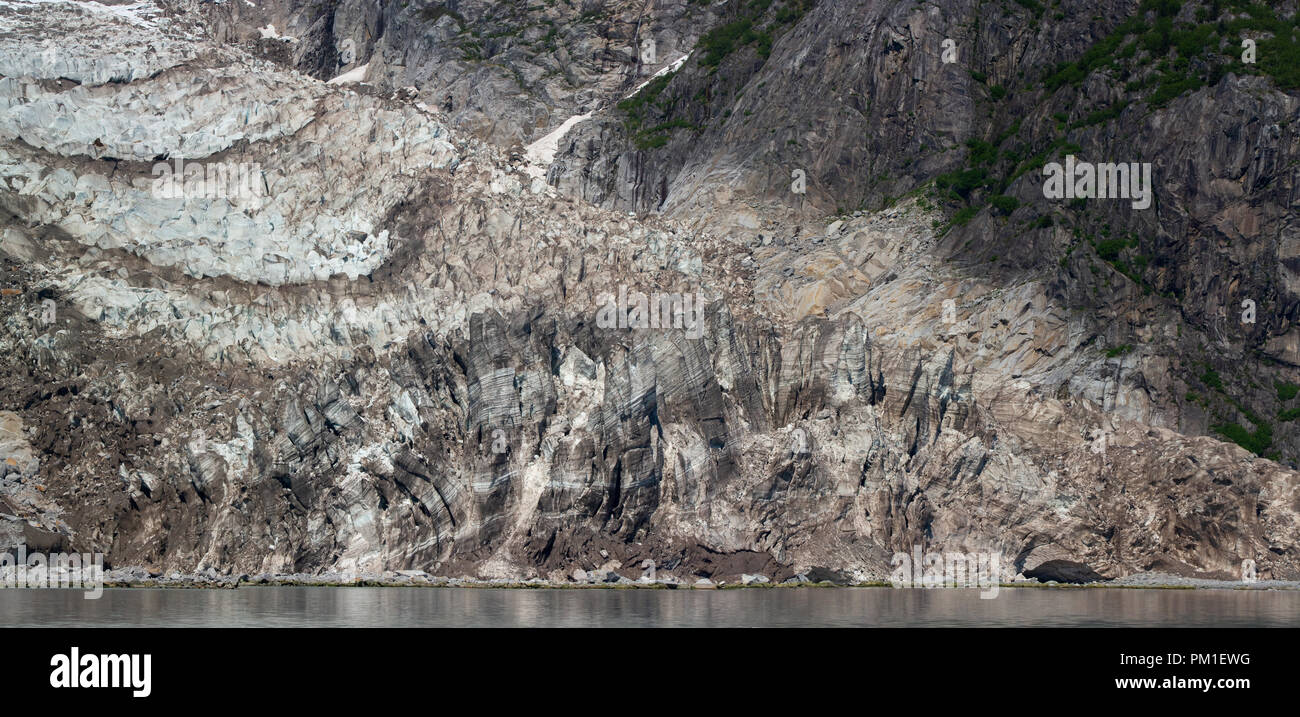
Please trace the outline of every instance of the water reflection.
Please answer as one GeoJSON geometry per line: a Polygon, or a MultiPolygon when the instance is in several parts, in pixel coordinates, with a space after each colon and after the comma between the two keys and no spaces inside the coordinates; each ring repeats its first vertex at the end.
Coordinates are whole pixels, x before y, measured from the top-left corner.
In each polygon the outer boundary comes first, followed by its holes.
{"type": "Polygon", "coordinates": [[[820,588],[701,591],[685,590],[523,590],[446,588],[375,588],[247,587],[234,590],[107,589],[100,600],[86,600],[75,590],[0,590],[0,626],[81,626],[308,627],[312,626],[445,627],[681,627],[930,626],[1300,626],[1300,592],[1226,590],[1002,589],[995,599],[979,600],[979,591],[870,588],[820,588]]]}

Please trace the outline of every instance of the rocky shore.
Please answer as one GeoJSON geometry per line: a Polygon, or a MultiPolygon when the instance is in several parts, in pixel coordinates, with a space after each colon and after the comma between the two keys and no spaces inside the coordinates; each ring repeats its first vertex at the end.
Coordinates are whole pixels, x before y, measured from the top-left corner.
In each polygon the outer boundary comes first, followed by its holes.
{"type": "Polygon", "coordinates": [[[100,2],[0,2],[0,546],[105,555],[116,585],[387,584],[602,586],[856,585],[886,579],[898,551],[996,555],[1003,578],[1145,587],[1244,586],[1199,578],[1300,579],[1300,233],[1295,224],[1300,98],[1293,87],[1206,44],[1167,41],[1170,26],[1195,39],[1236,18],[1222,5],[1099,0],[1037,18],[1025,4],[837,2],[494,3],[139,0],[100,2]],[[1042,167],[1071,158],[1152,165],[1152,205],[1047,197],[1042,167]],[[956,62],[942,59],[945,38],[961,46],[956,62]]]}
{"type": "MultiPolygon", "coordinates": [[[[816,575],[799,574],[779,582],[762,575],[744,575],[733,581],[685,578],[669,575],[633,579],[610,570],[603,573],[577,571],[566,579],[514,579],[434,576],[419,570],[390,571],[382,573],[354,573],[222,575],[212,571],[194,574],[156,573],[140,568],[106,570],[103,582],[107,588],[231,589],[243,587],[439,587],[521,589],[686,589],[878,587],[891,587],[887,581],[860,581],[816,575]]],[[[1001,583],[1000,588],[1076,588],[1278,590],[1300,590],[1300,581],[1260,580],[1253,582],[1191,578],[1164,573],[1141,573],[1113,580],[1082,583],[1042,582],[1018,576],[1010,581],[1001,583]]]]}

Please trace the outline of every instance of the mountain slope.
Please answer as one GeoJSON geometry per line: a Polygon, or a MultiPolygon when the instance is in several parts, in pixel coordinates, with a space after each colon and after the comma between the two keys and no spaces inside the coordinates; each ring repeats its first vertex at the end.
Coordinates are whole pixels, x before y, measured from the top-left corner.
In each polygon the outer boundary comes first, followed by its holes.
{"type": "Polygon", "coordinates": [[[556,50],[511,54],[512,41],[449,65],[443,57],[468,35],[526,23],[490,4],[374,4],[0,3],[0,206],[6,271],[0,371],[9,466],[0,482],[8,524],[106,555],[110,565],[221,573],[422,570],[440,574],[568,580],[575,569],[637,577],[644,559],[681,578],[762,573],[779,580],[820,566],[863,580],[888,576],[890,556],[913,547],[999,553],[1006,573],[1061,579],[1156,570],[1234,579],[1247,558],[1267,577],[1300,577],[1296,422],[1282,419],[1294,399],[1296,298],[1290,208],[1293,96],[1268,73],[1226,73],[1155,108],[1143,87],[1121,97],[1096,70],[1061,68],[1137,14],[1156,26],[1167,8],[1103,2],[1096,19],[1049,8],[827,1],[816,3],[563,5],[519,10],[576,29],[591,12],[613,13],[601,32],[556,32],[556,50]],[[1125,203],[1045,201],[1038,166],[1066,151],[1097,161],[1151,161],[1156,179],[1150,212],[1125,203]],[[564,78],[523,82],[515,98],[483,77],[581,46],[564,78]],[[519,146],[588,111],[559,141],[555,163],[539,167],[519,146]],[[639,68],[634,17],[667,34],[650,66],[639,68]],[[201,180],[164,197],[156,181],[179,162],[202,166],[201,180]],[[627,314],[639,293],[677,303],[645,328],[627,314]],[[321,57],[361,26],[375,28],[347,64],[321,57]],[[260,179],[212,191],[211,165],[260,179]],[[1243,297],[1257,302],[1256,324],[1231,323],[1243,297]],[[942,62],[942,40],[951,34],[967,64],[942,62]],[[424,12],[433,30],[386,20],[424,12]],[[806,171],[807,194],[792,193],[792,170],[806,171]],[[364,65],[363,81],[325,82],[364,65]],[[1092,123],[1094,107],[1124,107],[1092,123]]]}

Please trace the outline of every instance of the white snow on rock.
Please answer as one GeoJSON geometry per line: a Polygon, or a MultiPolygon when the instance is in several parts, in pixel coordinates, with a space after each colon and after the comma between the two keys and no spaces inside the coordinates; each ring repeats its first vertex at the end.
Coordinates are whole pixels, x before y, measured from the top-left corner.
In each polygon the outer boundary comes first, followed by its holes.
{"type": "Polygon", "coordinates": [[[341,74],[327,81],[327,84],[340,84],[364,81],[368,67],[368,63],[359,66],[341,74]]]}
{"type": "Polygon", "coordinates": [[[593,113],[589,112],[584,114],[571,117],[554,130],[529,145],[525,150],[525,157],[530,164],[524,169],[528,175],[535,178],[544,178],[548,167],[552,163],[560,142],[573,126],[590,118],[593,113]]]}
{"type": "Polygon", "coordinates": [[[274,25],[269,23],[266,27],[258,29],[263,39],[275,39],[290,42],[296,42],[297,38],[279,35],[274,25]]]}
{"type": "MultiPolygon", "coordinates": [[[[558,127],[532,143],[525,148],[525,157],[529,164],[523,169],[527,175],[536,179],[544,179],[548,169],[553,160],[561,141],[574,126],[590,118],[594,112],[589,112],[569,118],[558,127]]],[[[688,53],[662,68],[625,97],[632,97],[654,80],[680,68],[691,55],[688,53]]]]}
{"type": "Polygon", "coordinates": [[[678,70],[688,60],[692,53],[689,53],[679,58],[669,65],[662,68],[648,79],[640,84],[624,97],[624,100],[635,95],[656,79],[670,73],[678,70]]]}

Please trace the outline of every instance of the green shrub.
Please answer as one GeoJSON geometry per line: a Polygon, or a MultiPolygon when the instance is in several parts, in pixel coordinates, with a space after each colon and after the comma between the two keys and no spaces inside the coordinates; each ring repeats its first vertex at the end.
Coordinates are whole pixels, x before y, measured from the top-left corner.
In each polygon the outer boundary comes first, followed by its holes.
{"type": "Polygon", "coordinates": [[[970,151],[969,163],[976,165],[980,165],[992,163],[996,159],[997,151],[993,145],[985,141],[974,139],[969,139],[966,144],[970,151]]]}
{"type": "Polygon", "coordinates": [[[1182,94],[1196,90],[1205,85],[1205,80],[1195,75],[1167,75],[1161,82],[1154,93],[1148,99],[1148,104],[1153,107],[1161,107],[1182,94]]]}
{"type": "Polygon", "coordinates": [[[714,29],[704,34],[700,39],[697,46],[704,51],[704,55],[700,62],[705,66],[716,67],[729,55],[739,47],[757,39],[757,35],[753,30],[753,20],[749,18],[742,18],[714,29]]]}
{"type": "Polygon", "coordinates": [[[953,217],[952,224],[958,226],[962,226],[968,223],[979,212],[979,207],[972,207],[966,207],[957,212],[953,217]]]}
{"type": "Polygon", "coordinates": [[[984,185],[989,177],[986,169],[976,168],[947,173],[940,175],[936,178],[936,185],[945,189],[949,189],[964,198],[968,197],[972,191],[984,185]]]}
{"type": "Polygon", "coordinates": [[[708,31],[698,39],[696,48],[702,52],[700,64],[707,67],[718,67],[727,56],[750,44],[756,45],[758,56],[765,59],[769,56],[774,42],[773,29],[793,24],[803,17],[815,4],[815,0],[788,0],[774,13],[771,23],[760,29],[762,17],[773,4],[773,0],[753,0],[742,8],[742,17],[708,31]]]}
{"type": "Polygon", "coordinates": [[[1217,372],[1207,365],[1205,373],[1201,375],[1200,379],[1202,383],[1211,388],[1218,391],[1223,391],[1223,384],[1221,379],[1217,372]]]}
{"type": "Polygon", "coordinates": [[[1011,213],[1020,206],[1020,202],[1014,197],[1003,195],[997,195],[989,198],[989,203],[996,209],[1005,214],[1011,213]]]}
{"type": "Polygon", "coordinates": [[[1236,423],[1223,423],[1212,426],[1212,430],[1248,450],[1258,455],[1262,455],[1272,445],[1272,426],[1265,422],[1256,423],[1256,430],[1251,432],[1236,423]]]}
{"type": "Polygon", "coordinates": [[[1154,10],[1160,18],[1171,18],[1177,15],[1182,6],[1181,0],[1144,0],[1139,10],[1144,13],[1154,10]]]}
{"type": "Polygon", "coordinates": [[[1123,239],[1106,239],[1096,244],[1096,250],[1099,257],[1107,261],[1113,261],[1117,259],[1120,253],[1126,245],[1126,241],[1123,239]]]}
{"type": "Polygon", "coordinates": [[[1042,15],[1046,8],[1041,3],[1036,0],[1016,0],[1017,3],[1030,10],[1036,15],[1042,15]]]}
{"type": "Polygon", "coordinates": [[[651,81],[635,95],[618,103],[617,108],[626,114],[625,126],[631,134],[637,132],[646,118],[648,110],[656,101],[676,73],[668,73],[651,81]]]}
{"type": "Polygon", "coordinates": [[[1092,112],[1084,118],[1073,125],[1076,128],[1089,126],[1112,120],[1119,117],[1128,104],[1127,100],[1116,103],[1105,109],[1092,112]]]}

